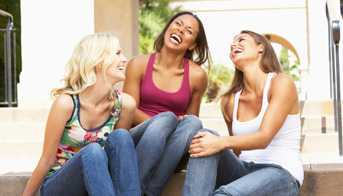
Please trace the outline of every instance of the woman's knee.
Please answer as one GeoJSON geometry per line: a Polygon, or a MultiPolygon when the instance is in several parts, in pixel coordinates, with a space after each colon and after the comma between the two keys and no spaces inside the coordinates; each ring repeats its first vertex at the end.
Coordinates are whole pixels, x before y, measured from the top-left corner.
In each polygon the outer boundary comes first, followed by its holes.
{"type": "Polygon", "coordinates": [[[193,115],[185,115],[181,121],[179,121],[179,122],[176,129],[172,135],[172,136],[177,138],[179,139],[183,139],[186,141],[190,141],[193,136],[200,130],[202,129],[202,123],[198,117],[193,115]]]}
{"type": "Polygon", "coordinates": [[[167,111],[166,112],[162,112],[154,116],[155,117],[164,117],[177,118],[175,114],[173,112],[167,111]]]}
{"type": "Polygon", "coordinates": [[[177,118],[175,114],[171,112],[163,112],[154,117],[149,124],[144,132],[145,139],[149,138],[153,140],[163,140],[167,138],[175,129],[177,125],[177,118]]]}
{"type": "Polygon", "coordinates": [[[219,136],[221,135],[217,132],[216,131],[205,128],[202,129],[198,131],[201,132],[208,132],[214,135],[219,136]]]}
{"type": "Polygon", "coordinates": [[[201,121],[197,116],[193,115],[185,115],[183,119],[184,123],[189,123],[191,127],[197,128],[197,130],[201,129],[203,126],[201,121]]]}
{"type": "Polygon", "coordinates": [[[231,194],[232,189],[231,191],[229,187],[224,185],[225,186],[221,186],[216,190],[215,191],[213,195],[214,196],[229,196],[240,195],[238,194],[233,194],[236,192],[232,193],[231,194]]]}
{"type": "Polygon", "coordinates": [[[107,156],[105,152],[101,146],[97,143],[91,143],[89,144],[83,148],[80,152],[83,159],[86,157],[88,159],[93,159],[107,161],[107,156]]]}
{"type": "Polygon", "coordinates": [[[177,117],[173,112],[169,112],[169,111],[167,112],[163,112],[158,114],[153,117],[152,122],[162,125],[176,125],[177,121],[177,117]]]}
{"type": "Polygon", "coordinates": [[[130,146],[134,147],[134,145],[132,137],[130,133],[125,129],[117,129],[113,131],[108,135],[107,142],[110,146],[115,145],[125,146],[132,147],[130,146]]]}

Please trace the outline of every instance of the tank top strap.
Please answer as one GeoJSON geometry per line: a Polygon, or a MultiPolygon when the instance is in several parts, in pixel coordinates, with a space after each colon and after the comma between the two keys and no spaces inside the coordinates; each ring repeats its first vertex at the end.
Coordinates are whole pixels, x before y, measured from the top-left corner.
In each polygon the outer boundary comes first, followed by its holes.
{"type": "Polygon", "coordinates": [[[269,72],[271,73],[268,73],[266,81],[264,86],[263,93],[263,103],[262,101],[263,106],[267,106],[268,104],[268,93],[271,85],[271,81],[273,77],[276,74],[273,72],[269,72]]]}
{"type": "Polygon", "coordinates": [[[232,121],[236,121],[237,120],[237,116],[238,106],[240,94],[241,94],[242,90],[239,90],[239,91],[235,93],[234,98],[233,112],[232,121]]]}
{"type": "Polygon", "coordinates": [[[114,94],[116,98],[114,102],[114,103],[111,113],[114,118],[119,118],[120,115],[122,110],[122,95],[120,91],[115,89],[114,94]]]}
{"type": "Polygon", "coordinates": [[[184,89],[182,88],[187,88],[187,92],[189,88],[190,89],[189,71],[190,67],[189,62],[190,61],[186,58],[183,59],[184,75],[182,83],[182,87],[180,88],[184,89]]]}
{"type": "Polygon", "coordinates": [[[156,53],[152,53],[149,57],[148,63],[146,69],[144,78],[146,81],[150,81],[151,80],[152,82],[152,76],[153,66],[155,61],[156,55],[156,53]]]}
{"type": "Polygon", "coordinates": [[[70,95],[73,101],[73,109],[72,114],[68,120],[67,122],[69,123],[70,122],[74,119],[77,118],[78,111],[79,105],[78,95],[70,95]]]}

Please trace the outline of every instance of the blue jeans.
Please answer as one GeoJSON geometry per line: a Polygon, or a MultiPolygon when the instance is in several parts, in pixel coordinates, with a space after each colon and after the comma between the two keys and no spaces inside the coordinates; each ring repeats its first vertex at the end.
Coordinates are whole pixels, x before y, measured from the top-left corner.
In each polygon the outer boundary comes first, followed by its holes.
{"type": "MultiPolygon", "coordinates": [[[[230,150],[224,150],[218,154],[206,157],[198,158],[190,158],[187,169],[186,179],[183,191],[183,196],[209,196],[213,195],[218,196],[248,196],[252,195],[257,196],[297,196],[299,193],[299,187],[297,181],[289,172],[277,165],[271,164],[265,164],[249,163],[239,160],[235,154],[230,150]],[[214,193],[212,191],[216,189],[214,193]]],[[[214,133],[213,131],[207,130],[208,131],[214,133]]]]}
{"type": "Polygon", "coordinates": [[[202,128],[202,123],[198,118],[192,115],[186,115],[182,120],[178,120],[174,113],[170,112],[163,112],[140,124],[130,130],[131,133],[136,145],[141,183],[143,193],[149,196],[160,196],[164,186],[168,181],[169,177],[173,174],[178,164],[183,156],[187,151],[193,136],[196,132],[202,128]]]}
{"type": "Polygon", "coordinates": [[[40,192],[42,196],[59,196],[63,195],[74,196],[82,195],[99,196],[140,196],[141,194],[138,173],[137,157],[133,142],[131,137],[127,130],[122,129],[118,129],[109,134],[104,149],[97,143],[91,143],[84,147],[62,166],[63,167],[45,179],[41,187],[40,192]]]}

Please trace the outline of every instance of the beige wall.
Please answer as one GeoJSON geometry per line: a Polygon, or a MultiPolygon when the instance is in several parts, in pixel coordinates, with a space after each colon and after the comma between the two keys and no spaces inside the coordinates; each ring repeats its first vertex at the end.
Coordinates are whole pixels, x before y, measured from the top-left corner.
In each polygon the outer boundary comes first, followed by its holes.
{"type": "Polygon", "coordinates": [[[299,56],[301,65],[300,64],[301,79],[297,84],[300,90],[300,99],[325,100],[330,99],[329,82],[328,39],[327,25],[325,11],[325,6],[326,0],[286,0],[282,1],[268,0],[247,0],[243,1],[239,0],[173,0],[172,7],[181,6],[187,10],[191,10],[197,14],[204,24],[205,29],[214,63],[233,66],[228,57],[229,44],[234,36],[242,29],[249,29],[260,33],[277,35],[283,38],[293,45],[299,56]]]}
{"type": "Polygon", "coordinates": [[[108,31],[114,32],[119,38],[123,49],[125,54],[129,57],[131,57],[138,54],[138,13],[139,5],[138,0],[94,0],[94,10],[95,28],[95,32],[108,31]]]}
{"type": "Polygon", "coordinates": [[[45,107],[49,105],[51,101],[50,92],[52,89],[62,85],[60,82],[63,77],[65,66],[72,53],[73,49],[80,39],[89,34],[93,33],[94,29],[94,8],[93,1],[77,0],[61,0],[57,1],[35,0],[21,1],[21,24],[22,30],[21,34],[22,38],[22,72],[20,75],[20,82],[18,85],[18,102],[19,107],[45,107]]]}

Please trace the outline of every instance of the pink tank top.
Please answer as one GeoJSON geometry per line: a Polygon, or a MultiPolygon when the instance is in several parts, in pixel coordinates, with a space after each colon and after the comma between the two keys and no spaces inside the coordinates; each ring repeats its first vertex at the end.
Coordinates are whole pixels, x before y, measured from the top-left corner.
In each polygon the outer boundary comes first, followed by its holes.
{"type": "Polygon", "coordinates": [[[190,102],[191,97],[191,93],[189,81],[189,64],[188,59],[183,59],[184,73],[183,79],[181,85],[178,91],[174,92],[167,92],[159,88],[154,84],[152,75],[153,71],[153,67],[155,59],[156,53],[150,55],[143,80],[141,81],[140,90],[140,100],[138,108],[150,116],[153,116],[162,112],[170,111],[176,114],[177,116],[186,114],[186,111],[190,102]]]}

